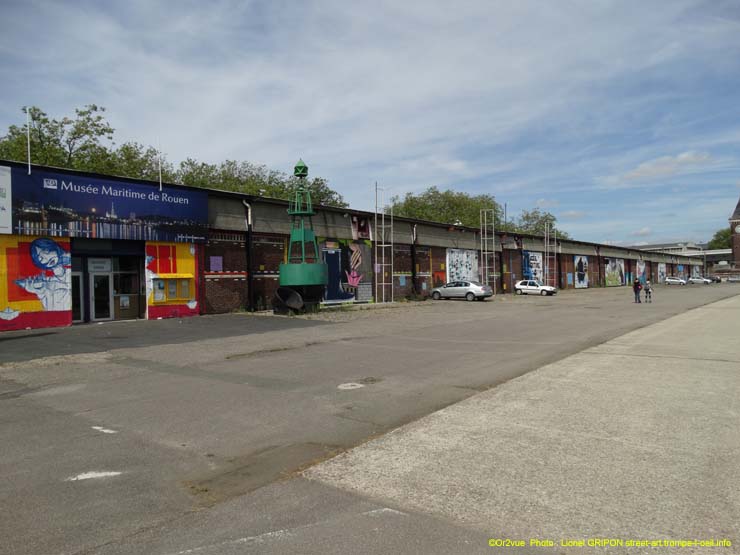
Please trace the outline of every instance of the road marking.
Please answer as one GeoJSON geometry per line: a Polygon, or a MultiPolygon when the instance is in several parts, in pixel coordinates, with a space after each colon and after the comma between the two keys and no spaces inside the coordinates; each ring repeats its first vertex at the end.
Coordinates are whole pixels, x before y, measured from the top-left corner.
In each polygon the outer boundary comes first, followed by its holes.
{"type": "Polygon", "coordinates": [[[344,383],[337,386],[337,389],[344,390],[350,390],[357,389],[365,387],[363,384],[351,382],[349,383],[344,383]]]}
{"type": "Polygon", "coordinates": [[[103,478],[117,476],[123,473],[122,472],[114,471],[93,471],[89,472],[83,473],[73,477],[68,478],[64,481],[77,481],[91,479],[103,478]]]}
{"type": "Polygon", "coordinates": [[[107,434],[114,434],[118,433],[117,431],[98,426],[92,426],[92,429],[107,434]]]}

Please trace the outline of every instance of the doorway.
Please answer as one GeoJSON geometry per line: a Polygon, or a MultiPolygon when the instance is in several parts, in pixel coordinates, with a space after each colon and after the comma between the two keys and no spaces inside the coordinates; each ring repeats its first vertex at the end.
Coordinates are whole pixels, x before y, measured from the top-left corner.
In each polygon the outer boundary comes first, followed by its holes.
{"type": "Polygon", "coordinates": [[[73,323],[79,323],[84,321],[85,308],[84,304],[83,285],[83,281],[82,272],[72,272],[72,319],[73,323]]]}
{"type": "Polygon", "coordinates": [[[104,321],[113,319],[113,298],[112,273],[89,273],[89,279],[90,301],[90,321],[104,321]]]}

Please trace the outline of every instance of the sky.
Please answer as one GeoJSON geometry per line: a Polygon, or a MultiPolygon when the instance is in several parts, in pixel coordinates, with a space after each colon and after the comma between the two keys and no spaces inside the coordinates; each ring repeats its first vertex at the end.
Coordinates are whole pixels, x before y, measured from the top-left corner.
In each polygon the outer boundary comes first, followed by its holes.
{"type": "Polygon", "coordinates": [[[59,119],[92,102],[105,107],[119,144],[130,140],[159,147],[174,164],[188,157],[213,163],[228,159],[244,160],[289,173],[299,157],[357,210],[374,210],[376,181],[387,199],[433,186],[476,194],[490,194],[507,207],[508,217],[538,207],[555,214],[559,227],[580,240],[627,245],[679,241],[705,241],[725,226],[740,197],[740,3],[736,0],[574,0],[348,1],[344,0],[180,1],[130,0],[126,2],[4,0],[0,38],[0,135],[12,124],[24,125],[23,105],[35,105],[59,119]]]}

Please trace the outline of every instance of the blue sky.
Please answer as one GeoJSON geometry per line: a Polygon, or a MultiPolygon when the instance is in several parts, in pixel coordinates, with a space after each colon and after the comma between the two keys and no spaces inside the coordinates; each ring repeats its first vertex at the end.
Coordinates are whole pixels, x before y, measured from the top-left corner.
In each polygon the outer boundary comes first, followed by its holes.
{"type": "Polygon", "coordinates": [[[0,130],[23,122],[22,105],[36,105],[58,118],[90,102],[105,106],[119,143],[131,140],[160,146],[173,163],[188,157],[210,162],[236,158],[290,172],[299,156],[357,209],[373,209],[375,180],[391,195],[421,191],[430,185],[492,195],[507,205],[510,217],[537,205],[557,215],[560,227],[582,240],[628,244],[707,239],[725,225],[740,196],[740,2],[716,0],[610,1],[605,0],[416,2],[412,0],[367,2],[323,1],[42,2],[5,0],[0,38],[0,68],[5,78],[0,94],[0,130]]]}

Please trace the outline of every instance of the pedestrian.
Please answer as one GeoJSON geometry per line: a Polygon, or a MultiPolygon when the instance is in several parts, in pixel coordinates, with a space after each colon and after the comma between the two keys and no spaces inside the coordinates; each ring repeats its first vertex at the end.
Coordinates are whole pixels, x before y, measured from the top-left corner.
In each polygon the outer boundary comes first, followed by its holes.
{"type": "Polygon", "coordinates": [[[633,283],[633,290],[635,297],[635,303],[641,303],[640,294],[640,292],[642,288],[639,278],[635,278],[634,282],[633,283]]]}
{"type": "Polygon", "coordinates": [[[651,303],[652,301],[652,286],[650,281],[649,278],[646,282],[644,289],[645,291],[645,295],[646,303],[651,303]]]}

